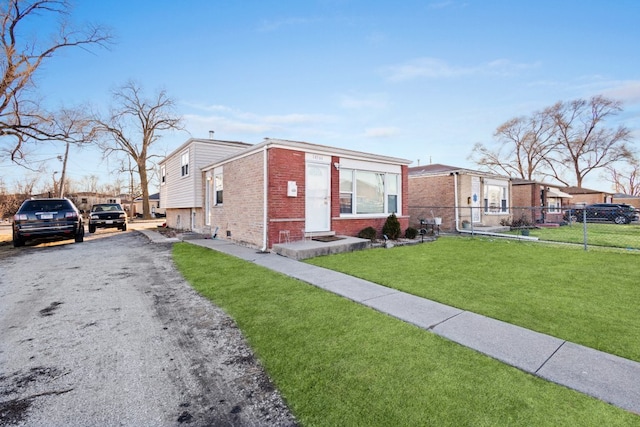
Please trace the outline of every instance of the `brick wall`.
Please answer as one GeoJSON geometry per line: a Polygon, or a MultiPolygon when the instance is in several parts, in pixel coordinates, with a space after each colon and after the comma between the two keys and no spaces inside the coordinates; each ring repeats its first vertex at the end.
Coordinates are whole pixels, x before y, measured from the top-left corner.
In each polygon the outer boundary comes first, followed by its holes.
{"type": "Polygon", "coordinates": [[[455,212],[453,208],[455,205],[454,176],[448,175],[441,176],[427,176],[409,177],[408,182],[408,193],[409,201],[408,212],[410,217],[409,224],[415,228],[420,228],[420,219],[429,219],[433,216],[442,218],[442,224],[440,228],[443,231],[455,231],[455,212]]]}
{"type": "Polygon", "coordinates": [[[218,234],[221,238],[226,238],[241,243],[261,248],[263,239],[263,153],[259,152],[224,164],[223,169],[223,204],[218,206],[212,206],[211,228],[219,227],[218,234]]]}
{"type": "Polygon", "coordinates": [[[303,240],[305,224],[305,153],[300,151],[273,148],[268,151],[269,155],[269,203],[268,207],[269,217],[269,229],[268,233],[269,247],[280,242],[280,230],[288,230],[290,241],[303,240]],[[287,195],[288,181],[294,181],[297,186],[297,197],[291,197],[287,195]]]}

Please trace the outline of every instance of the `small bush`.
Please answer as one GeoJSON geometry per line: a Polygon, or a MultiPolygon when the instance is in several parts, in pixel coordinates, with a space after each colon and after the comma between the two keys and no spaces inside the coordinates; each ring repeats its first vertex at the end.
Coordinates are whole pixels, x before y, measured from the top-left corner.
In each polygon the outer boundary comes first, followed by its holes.
{"type": "Polygon", "coordinates": [[[525,216],[524,215],[517,219],[513,219],[510,226],[513,228],[531,227],[533,225],[529,219],[525,216]]]}
{"type": "Polygon", "coordinates": [[[358,233],[358,237],[364,239],[375,240],[377,236],[377,230],[374,228],[370,226],[365,228],[358,233]]]}
{"type": "Polygon", "coordinates": [[[417,229],[412,227],[408,227],[405,231],[405,237],[408,239],[415,239],[418,233],[418,231],[417,229]]]}
{"type": "Polygon", "coordinates": [[[400,237],[401,233],[401,227],[399,222],[395,214],[391,214],[387,219],[382,229],[382,233],[392,240],[396,240],[400,237]]]}

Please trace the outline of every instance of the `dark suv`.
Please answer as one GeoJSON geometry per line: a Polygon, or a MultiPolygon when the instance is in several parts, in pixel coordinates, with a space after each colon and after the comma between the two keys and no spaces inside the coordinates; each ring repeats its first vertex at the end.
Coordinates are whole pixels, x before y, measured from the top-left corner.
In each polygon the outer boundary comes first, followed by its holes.
{"type": "Polygon", "coordinates": [[[588,205],[583,208],[570,209],[564,212],[564,219],[571,222],[582,221],[586,215],[587,222],[613,221],[617,224],[625,224],[639,220],[639,213],[633,206],[625,204],[615,204],[601,203],[588,205]]]}
{"type": "Polygon", "coordinates": [[[94,204],[89,215],[89,232],[94,233],[97,228],[117,228],[125,232],[127,228],[127,223],[126,214],[122,207],[119,203],[106,203],[104,204],[94,204]]]}
{"type": "Polygon", "coordinates": [[[23,246],[27,240],[42,238],[50,238],[75,239],[75,242],[83,242],[84,234],[84,225],[81,213],[69,199],[63,198],[44,198],[40,199],[29,199],[24,201],[13,218],[13,247],[23,246]]]}

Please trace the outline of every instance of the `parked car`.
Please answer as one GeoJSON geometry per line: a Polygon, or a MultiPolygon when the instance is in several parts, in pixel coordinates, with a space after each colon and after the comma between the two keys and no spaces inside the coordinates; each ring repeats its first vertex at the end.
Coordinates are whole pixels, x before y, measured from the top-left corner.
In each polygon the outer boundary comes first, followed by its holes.
{"type": "Polygon", "coordinates": [[[81,213],[69,199],[63,198],[44,198],[40,199],[29,199],[24,201],[13,218],[13,247],[23,246],[26,241],[41,238],[50,238],[75,239],[75,242],[83,242],[84,236],[84,223],[81,213]]]}
{"type": "Polygon", "coordinates": [[[570,209],[564,212],[564,220],[572,222],[582,222],[586,212],[586,222],[598,222],[602,221],[607,222],[611,221],[617,224],[626,224],[640,219],[640,215],[637,209],[630,205],[624,204],[615,204],[601,203],[588,205],[583,208],[570,209]]]}
{"type": "Polygon", "coordinates": [[[96,204],[92,206],[89,216],[89,232],[94,233],[97,228],[117,228],[125,232],[127,228],[127,220],[126,213],[119,203],[106,203],[104,204],[96,204]]]}

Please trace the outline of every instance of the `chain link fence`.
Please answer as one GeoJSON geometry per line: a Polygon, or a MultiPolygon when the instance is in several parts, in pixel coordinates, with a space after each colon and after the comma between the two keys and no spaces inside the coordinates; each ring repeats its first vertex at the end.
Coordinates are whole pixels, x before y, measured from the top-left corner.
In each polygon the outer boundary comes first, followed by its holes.
{"type": "Polygon", "coordinates": [[[601,208],[585,208],[558,209],[538,207],[519,207],[486,209],[482,207],[424,206],[409,206],[410,222],[409,226],[428,234],[454,234],[489,235],[499,237],[573,244],[582,246],[586,250],[590,247],[606,247],[640,251],[640,223],[637,209],[623,210],[615,209],[604,204],[601,208]]]}

